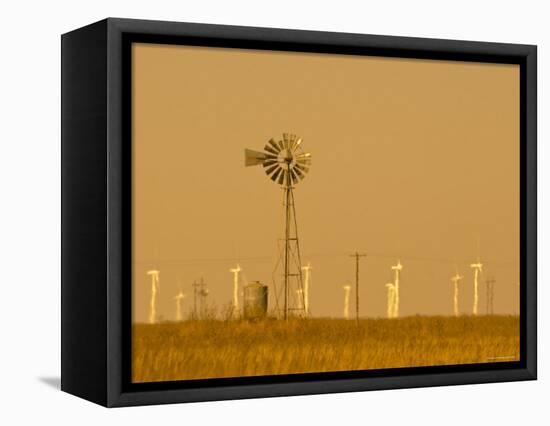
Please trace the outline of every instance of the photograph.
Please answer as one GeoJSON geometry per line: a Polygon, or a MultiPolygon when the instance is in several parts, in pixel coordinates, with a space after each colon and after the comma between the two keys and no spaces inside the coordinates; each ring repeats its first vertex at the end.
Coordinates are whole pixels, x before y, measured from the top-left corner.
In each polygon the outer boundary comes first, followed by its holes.
{"type": "Polygon", "coordinates": [[[143,383],[517,362],[520,358],[520,64],[393,57],[143,42],[131,43],[131,383],[143,383]]]}
{"type": "Polygon", "coordinates": [[[546,416],[550,382],[540,368],[550,357],[550,317],[543,283],[550,278],[544,255],[550,251],[550,195],[543,187],[550,185],[550,146],[546,123],[550,108],[550,84],[539,84],[550,71],[550,55],[539,54],[550,42],[545,2],[462,1],[450,7],[435,0],[372,2],[321,2],[224,0],[51,2],[2,2],[3,65],[0,69],[2,117],[2,198],[0,242],[4,288],[2,314],[2,381],[5,388],[0,425],[159,426],[182,421],[191,426],[332,426],[352,422],[376,426],[539,425],[546,416]]]}

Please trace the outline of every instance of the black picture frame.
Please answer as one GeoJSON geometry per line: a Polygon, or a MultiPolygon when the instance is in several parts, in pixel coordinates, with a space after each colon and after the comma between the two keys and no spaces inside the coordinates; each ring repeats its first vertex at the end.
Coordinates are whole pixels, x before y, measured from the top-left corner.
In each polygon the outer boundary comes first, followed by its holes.
{"type": "Polygon", "coordinates": [[[64,391],[108,407],[341,392],[527,380],[536,379],[537,372],[537,275],[536,158],[537,142],[537,46],[525,45],[337,33],[109,18],[62,35],[62,309],[61,386],[64,391]],[[130,383],[131,197],[131,114],[130,45],[135,42],[290,51],[520,64],[520,251],[520,361],[514,362],[359,371],[153,383],[130,383]]]}

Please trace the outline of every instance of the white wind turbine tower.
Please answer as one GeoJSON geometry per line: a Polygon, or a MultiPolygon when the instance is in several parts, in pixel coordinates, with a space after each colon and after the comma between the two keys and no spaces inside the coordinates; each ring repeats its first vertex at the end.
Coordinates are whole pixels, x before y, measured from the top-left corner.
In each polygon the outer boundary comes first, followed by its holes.
{"type": "Polygon", "coordinates": [[[238,291],[239,275],[242,270],[239,264],[237,264],[236,268],[233,268],[228,271],[232,273],[233,273],[233,314],[236,315],[238,314],[239,305],[238,296],[238,291]]]}
{"type": "Polygon", "coordinates": [[[156,296],[159,289],[159,281],[160,281],[159,277],[160,271],[158,270],[149,270],[146,274],[151,276],[151,286],[152,284],[151,291],[150,308],[149,319],[149,323],[152,324],[156,323],[156,296]]]}
{"type": "Polygon", "coordinates": [[[387,292],[387,317],[390,318],[394,318],[395,316],[395,287],[393,283],[388,283],[386,284],[387,292]]]}
{"type": "Polygon", "coordinates": [[[182,313],[181,306],[182,302],[185,297],[185,294],[180,290],[178,294],[173,298],[176,302],[176,321],[180,322],[182,318],[181,311],[182,313]]]}
{"type": "Polygon", "coordinates": [[[312,267],[309,261],[306,266],[302,266],[301,269],[305,272],[304,285],[304,308],[305,316],[309,316],[309,290],[311,271],[312,267]]]}
{"type": "Polygon", "coordinates": [[[478,313],[478,281],[479,275],[482,271],[482,267],[483,267],[482,263],[481,263],[478,258],[477,263],[474,263],[469,266],[474,270],[474,290],[473,311],[473,315],[477,315],[478,313]]]}
{"type": "Polygon", "coordinates": [[[457,317],[459,316],[458,300],[459,286],[458,288],[459,283],[463,277],[459,275],[458,270],[455,275],[451,279],[452,284],[453,282],[453,304],[454,316],[457,317]]]}
{"type": "Polygon", "coordinates": [[[399,308],[400,300],[399,289],[399,285],[400,273],[403,267],[399,260],[398,259],[398,264],[391,267],[392,270],[395,271],[394,284],[394,299],[395,297],[394,304],[394,316],[395,318],[399,317],[399,308]]]}
{"type": "Polygon", "coordinates": [[[302,289],[296,289],[296,293],[298,302],[298,307],[304,314],[305,316],[304,299],[304,290],[302,289]]]}
{"type": "Polygon", "coordinates": [[[349,301],[351,285],[345,285],[343,286],[344,292],[344,317],[345,319],[349,319],[349,301]]]}

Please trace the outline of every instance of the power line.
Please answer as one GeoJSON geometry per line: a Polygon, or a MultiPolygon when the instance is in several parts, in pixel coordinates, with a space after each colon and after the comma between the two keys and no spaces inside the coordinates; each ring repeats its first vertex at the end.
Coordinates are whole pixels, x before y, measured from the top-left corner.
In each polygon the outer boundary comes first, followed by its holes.
{"type": "MultiPolygon", "coordinates": [[[[405,255],[395,253],[369,252],[369,258],[392,259],[399,258],[403,260],[445,263],[453,264],[460,263],[470,263],[472,259],[462,259],[439,257],[433,257],[405,255]]],[[[236,257],[214,257],[212,258],[170,259],[161,261],[141,260],[134,261],[134,264],[148,265],[157,264],[178,266],[195,264],[221,262],[236,262],[236,257]]],[[[238,261],[244,263],[266,263],[272,261],[275,256],[257,256],[241,257],[240,255],[238,261]]],[[[305,253],[302,257],[314,258],[323,257],[342,257],[350,255],[344,252],[319,252],[317,253],[305,253]]],[[[513,265],[517,262],[510,260],[493,260],[483,258],[484,265],[490,264],[495,265],[513,265]]]]}

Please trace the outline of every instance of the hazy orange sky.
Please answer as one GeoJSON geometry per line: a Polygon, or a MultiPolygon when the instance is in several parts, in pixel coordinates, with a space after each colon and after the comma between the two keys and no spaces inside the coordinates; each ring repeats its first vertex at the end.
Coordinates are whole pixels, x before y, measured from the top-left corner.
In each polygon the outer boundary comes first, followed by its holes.
{"type": "Polygon", "coordinates": [[[361,262],[361,316],[386,316],[386,283],[392,279],[390,268],[400,258],[403,268],[400,285],[400,315],[427,314],[452,314],[452,289],[450,279],[457,266],[461,275],[460,311],[472,313],[473,273],[469,266],[479,253],[484,266],[480,296],[480,312],[485,313],[485,278],[495,276],[495,313],[517,313],[519,309],[519,66],[513,65],[160,45],[133,44],[133,312],[135,321],[147,321],[150,284],[146,271],[156,266],[160,271],[159,314],[166,319],[175,319],[175,296],[180,285],[187,297],[183,304],[185,316],[192,307],[192,282],[203,276],[210,290],[209,303],[220,307],[231,302],[232,276],[229,270],[239,261],[247,280],[257,280],[272,286],[273,268],[278,254],[277,241],[283,234],[282,190],[267,178],[261,167],[244,167],[244,148],[261,150],[269,138],[281,138],[283,131],[302,136],[304,150],[312,154],[312,166],[307,178],[296,187],[295,198],[303,260],[313,265],[310,300],[313,316],[342,316],[345,283],[354,284],[355,264],[349,254],[357,250],[368,254],[361,262]]]}

